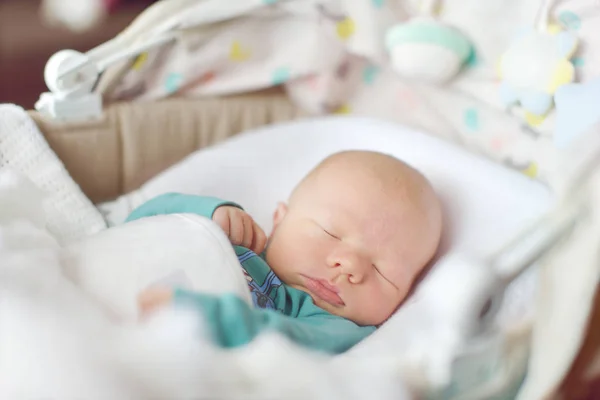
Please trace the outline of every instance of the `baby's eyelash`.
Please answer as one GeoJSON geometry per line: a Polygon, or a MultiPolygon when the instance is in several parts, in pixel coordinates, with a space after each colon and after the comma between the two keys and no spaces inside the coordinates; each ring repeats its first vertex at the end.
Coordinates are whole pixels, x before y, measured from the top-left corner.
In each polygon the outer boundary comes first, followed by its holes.
{"type": "Polygon", "coordinates": [[[328,230],[324,229],[323,229],[325,233],[333,238],[340,240],[338,239],[340,238],[335,235],[329,232],[328,230]]]}
{"type": "Polygon", "coordinates": [[[373,267],[380,276],[389,283],[397,289],[398,289],[396,285],[392,283],[389,279],[382,274],[375,264],[372,264],[373,267]]]}
{"type": "Polygon", "coordinates": [[[372,264],[373,268],[375,269],[377,273],[383,276],[380,271],[375,264],[372,264]]]}

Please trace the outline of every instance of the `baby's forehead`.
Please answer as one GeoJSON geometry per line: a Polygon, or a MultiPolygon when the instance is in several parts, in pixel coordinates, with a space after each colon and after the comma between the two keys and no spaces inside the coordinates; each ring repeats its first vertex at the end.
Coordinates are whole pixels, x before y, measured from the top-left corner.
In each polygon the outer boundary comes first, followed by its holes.
{"type": "Polygon", "coordinates": [[[382,164],[375,168],[369,165],[362,167],[360,162],[353,160],[347,164],[343,159],[323,166],[319,169],[310,174],[297,192],[297,200],[310,208],[315,205],[326,208],[331,213],[344,214],[345,218],[354,222],[359,221],[361,226],[377,230],[382,230],[395,223],[404,225],[409,224],[412,214],[419,214],[422,207],[421,194],[426,183],[426,179],[421,179],[418,172],[409,167],[400,168],[396,165],[397,161],[382,163],[391,167],[386,170],[382,171],[382,164]]]}
{"type": "Polygon", "coordinates": [[[410,210],[403,207],[402,202],[394,202],[387,199],[380,199],[376,196],[359,193],[353,198],[341,196],[325,198],[313,211],[327,222],[343,230],[354,233],[366,242],[373,245],[380,244],[387,246],[394,246],[405,239],[406,230],[414,230],[415,220],[410,210]],[[364,197],[359,199],[356,197],[364,197]]]}
{"type": "Polygon", "coordinates": [[[306,192],[306,200],[323,203],[332,208],[346,210],[351,213],[368,214],[374,214],[384,219],[409,212],[419,203],[419,188],[411,183],[401,179],[379,179],[364,173],[344,173],[337,177],[330,176],[326,179],[321,179],[313,185],[308,186],[306,192]]]}

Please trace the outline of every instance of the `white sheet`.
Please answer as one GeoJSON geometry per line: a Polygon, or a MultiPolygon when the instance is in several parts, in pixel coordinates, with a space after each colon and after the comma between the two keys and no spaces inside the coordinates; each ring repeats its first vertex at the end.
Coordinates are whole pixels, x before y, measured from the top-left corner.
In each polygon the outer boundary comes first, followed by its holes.
{"type": "MultiPolygon", "coordinates": [[[[216,196],[241,203],[267,231],[271,228],[271,215],[277,201],[286,199],[294,185],[320,160],[331,153],[346,149],[364,149],[381,151],[393,154],[420,169],[432,182],[444,202],[446,222],[440,254],[443,258],[434,267],[416,293],[418,301],[410,301],[380,329],[346,356],[352,357],[401,358],[403,366],[418,365],[426,370],[427,378],[441,382],[447,380],[450,367],[455,357],[459,357],[468,331],[493,283],[484,268],[476,263],[477,259],[495,250],[520,229],[547,209],[552,198],[548,190],[539,183],[455,146],[413,130],[376,120],[357,118],[332,118],[301,121],[259,129],[239,136],[218,146],[199,151],[156,177],[137,191],[103,207],[114,223],[124,218],[132,208],[161,193],[175,191],[216,196]]],[[[478,390],[498,378],[501,390],[508,390],[520,381],[525,365],[526,339],[520,331],[519,345],[506,349],[506,336],[499,335],[481,343],[476,362],[473,356],[466,356],[467,366],[453,376],[456,391],[478,390]],[[474,368],[484,369],[490,373],[474,376],[474,368]],[[512,363],[509,374],[500,373],[501,368],[512,363]]],[[[497,320],[505,333],[531,317],[535,271],[531,271],[511,287],[497,320]]]]}

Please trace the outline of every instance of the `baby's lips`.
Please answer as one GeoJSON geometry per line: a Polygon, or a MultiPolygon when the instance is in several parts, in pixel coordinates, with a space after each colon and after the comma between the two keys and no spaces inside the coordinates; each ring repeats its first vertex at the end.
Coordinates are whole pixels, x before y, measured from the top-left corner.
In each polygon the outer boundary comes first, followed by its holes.
{"type": "Polygon", "coordinates": [[[341,307],[345,305],[344,301],[341,298],[338,294],[339,290],[338,288],[322,280],[319,280],[308,277],[305,277],[306,281],[305,283],[308,290],[314,295],[320,299],[332,305],[337,307],[341,307]]]}

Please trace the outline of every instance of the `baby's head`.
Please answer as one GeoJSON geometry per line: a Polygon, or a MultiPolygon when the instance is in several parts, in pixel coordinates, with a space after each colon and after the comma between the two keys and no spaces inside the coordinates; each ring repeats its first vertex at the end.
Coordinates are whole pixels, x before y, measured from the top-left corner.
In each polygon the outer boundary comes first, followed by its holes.
{"type": "Polygon", "coordinates": [[[268,263],[281,280],[291,286],[309,293],[317,305],[331,313],[351,320],[361,325],[377,325],[385,321],[406,297],[415,279],[435,254],[440,240],[442,220],[440,203],[432,187],[423,175],[400,160],[384,154],[366,151],[348,151],[335,154],[327,158],[306,176],[294,190],[287,204],[280,204],[274,214],[274,226],[266,253],[268,263]]]}

